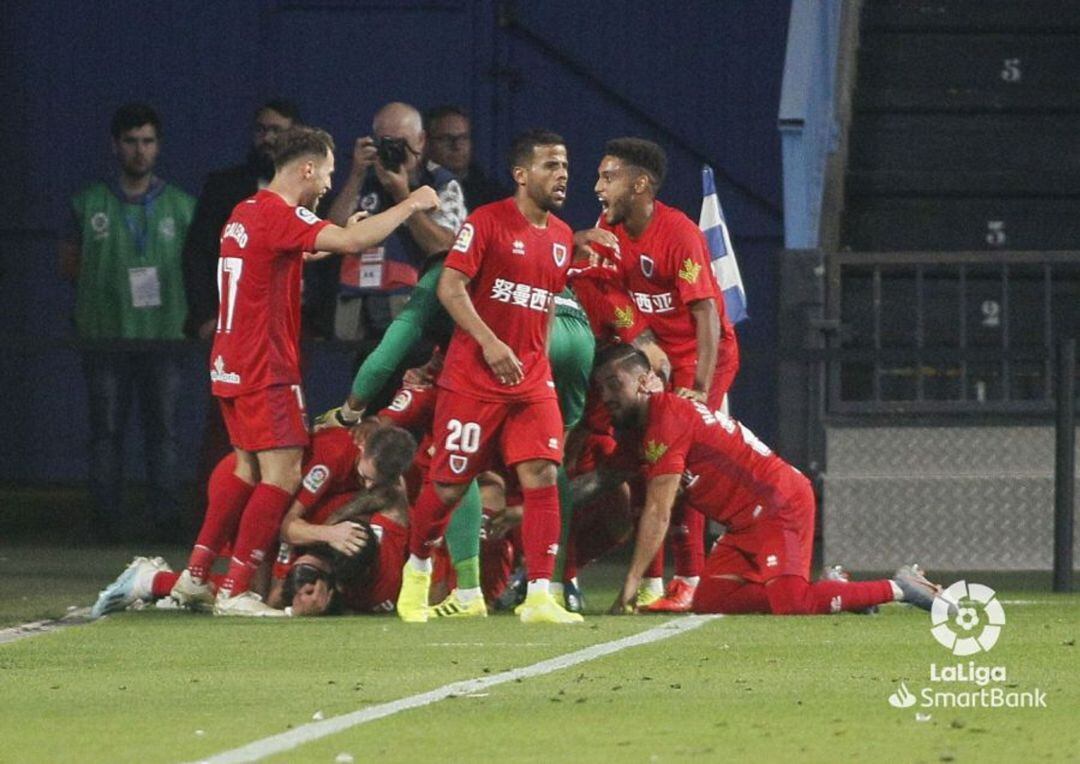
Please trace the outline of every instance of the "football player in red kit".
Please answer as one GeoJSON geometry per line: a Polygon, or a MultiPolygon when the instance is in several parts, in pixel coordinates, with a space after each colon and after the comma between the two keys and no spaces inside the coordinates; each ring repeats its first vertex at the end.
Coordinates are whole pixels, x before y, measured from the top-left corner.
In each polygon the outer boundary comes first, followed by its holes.
{"type": "Polygon", "coordinates": [[[696,612],[715,613],[821,614],[861,610],[887,602],[904,601],[929,610],[941,587],[927,581],[913,565],[901,568],[893,579],[858,582],[831,580],[809,581],[816,501],[808,478],[767,449],[747,428],[708,406],[670,393],[648,393],[651,374],[648,359],[636,349],[617,345],[598,358],[596,375],[604,401],[620,431],[631,439],[647,483],[645,500],[630,568],[611,612],[631,612],[643,573],[663,541],[678,492],[682,499],[728,528],[709,556],[691,608],[696,612]]]}
{"type": "MultiPolygon", "coordinates": [[[[721,293],[712,270],[708,245],[699,227],[682,212],[659,201],[656,197],[666,175],[666,156],[660,145],[636,138],[620,138],[608,142],[599,167],[595,190],[603,208],[599,228],[612,231],[618,239],[617,259],[625,286],[671,364],[671,387],[678,396],[706,404],[710,410],[719,410],[738,369],[738,349],[734,326],[725,314],[721,293]]],[[[704,517],[694,509],[678,507],[672,523],[676,573],[664,597],[648,606],[650,610],[687,611],[704,562],[704,517]]],[[[663,571],[662,552],[650,566],[648,578],[657,586],[663,571]]]]}
{"type": "Polygon", "coordinates": [[[432,569],[431,545],[443,532],[450,513],[473,478],[499,458],[516,471],[524,497],[523,535],[530,590],[520,614],[523,622],[574,623],[583,619],[560,606],[548,591],[561,531],[555,469],[562,459],[563,426],[546,349],[555,295],[563,290],[574,246],[572,230],[552,213],[564,204],[568,177],[568,161],[564,139],[548,131],[532,130],[515,139],[510,154],[511,173],[517,187],[513,197],[480,207],[468,218],[446,260],[437,295],[457,325],[437,385],[447,393],[438,397],[433,431],[435,451],[430,471],[431,483],[423,488],[410,514],[410,552],[397,605],[399,617],[410,622],[426,622],[432,569]]]}
{"type": "Polygon", "coordinates": [[[302,127],[289,129],[275,142],[275,174],[268,187],[238,205],[223,229],[218,274],[220,309],[210,362],[212,392],[218,400],[236,455],[235,471],[224,481],[209,505],[203,527],[173,594],[178,601],[204,601],[212,590],[205,577],[218,551],[230,536],[232,518],[240,511],[229,569],[213,606],[218,615],[269,615],[270,608],[248,589],[250,581],[277,533],[281,519],[300,484],[302,455],[308,436],[298,360],[301,270],[305,252],[355,252],[379,242],[416,212],[437,206],[436,193],[424,186],[387,212],[365,219],[363,214],[354,215],[343,228],[319,219],[310,210],[329,189],[334,163],[332,138],[320,129],[302,127]]]}

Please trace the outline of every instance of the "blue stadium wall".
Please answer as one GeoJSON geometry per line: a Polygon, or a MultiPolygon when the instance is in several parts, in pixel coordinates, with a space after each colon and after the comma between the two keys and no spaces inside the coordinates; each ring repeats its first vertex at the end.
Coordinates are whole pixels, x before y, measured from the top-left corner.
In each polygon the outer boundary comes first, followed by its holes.
{"type": "MultiPolygon", "coordinates": [[[[717,167],[722,205],[732,226],[753,319],[740,326],[743,366],[734,393],[734,412],[767,439],[774,433],[777,262],[782,244],[780,149],[776,123],[789,5],[787,0],[698,0],[679,2],[548,0],[544,3],[439,0],[384,2],[53,2],[7,2],[0,25],[0,187],[4,204],[0,222],[0,345],[0,480],[19,483],[80,481],[86,474],[85,394],[77,354],[62,343],[72,335],[73,290],[57,277],[56,246],[72,191],[112,170],[107,127],[112,110],[122,101],[145,100],[157,106],[166,125],[158,174],[197,195],[207,170],[238,162],[247,146],[252,109],[262,100],[279,95],[297,100],[309,122],[327,128],[339,143],[339,178],[354,138],[368,133],[373,111],[387,100],[406,100],[422,108],[445,102],[464,103],[474,114],[475,152],[490,172],[504,178],[501,158],[514,132],[533,126],[546,126],[566,136],[571,158],[570,196],[563,216],[576,228],[591,225],[599,211],[591,188],[605,139],[621,135],[649,136],[669,148],[670,173],[661,197],[696,217],[700,206],[700,165],[705,158],[717,167]]],[[[184,352],[187,374],[181,420],[184,477],[191,479],[207,400],[203,347],[184,352]]],[[[333,406],[347,388],[350,359],[345,352],[313,349],[305,373],[311,410],[333,406]]],[[[136,475],[140,442],[133,438],[127,459],[136,475]]]]}

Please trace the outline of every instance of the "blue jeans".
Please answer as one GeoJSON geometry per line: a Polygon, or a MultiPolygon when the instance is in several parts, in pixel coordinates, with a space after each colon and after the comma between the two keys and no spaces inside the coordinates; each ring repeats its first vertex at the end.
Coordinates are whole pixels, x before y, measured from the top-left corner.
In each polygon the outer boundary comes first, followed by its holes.
{"type": "Polygon", "coordinates": [[[90,488],[96,528],[105,536],[115,535],[122,525],[132,526],[134,519],[123,516],[122,496],[125,429],[133,402],[137,400],[144,433],[144,450],[147,477],[151,488],[149,505],[143,511],[142,525],[151,525],[162,531],[179,522],[178,447],[176,425],[176,413],[180,384],[179,366],[171,350],[106,352],[95,350],[83,353],[83,367],[87,382],[90,431],[90,488]]]}

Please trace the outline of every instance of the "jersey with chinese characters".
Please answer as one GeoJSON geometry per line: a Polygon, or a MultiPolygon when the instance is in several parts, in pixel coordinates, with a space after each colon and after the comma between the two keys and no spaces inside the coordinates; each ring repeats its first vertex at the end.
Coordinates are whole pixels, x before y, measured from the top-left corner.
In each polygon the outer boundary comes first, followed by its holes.
{"type": "Polygon", "coordinates": [[[653,216],[640,238],[632,239],[622,223],[611,227],[601,218],[599,227],[613,232],[619,240],[620,265],[624,283],[638,310],[654,333],[658,343],[668,356],[673,369],[696,366],[697,350],[696,328],[688,304],[701,299],[714,299],[720,316],[722,337],[733,336],[733,327],[725,313],[720,291],[711,267],[711,261],[706,240],[696,224],[678,210],[655,200],[653,216]]]}
{"type": "Polygon", "coordinates": [[[646,479],[669,474],[679,474],[685,497],[690,505],[733,530],[741,530],[759,519],[775,516],[806,483],[807,478],[776,455],[743,425],[719,412],[712,412],[704,405],[679,397],[672,393],[661,393],[650,397],[648,416],[638,455],[646,479]]]}
{"type": "Polygon", "coordinates": [[[303,252],[313,250],[317,233],[331,223],[322,220],[304,207],[290,205],[276,193],[264,189],[237,205],[222,231],[218,267],[219,315],[210,361],[210,372],[213,394],[222,397],[235,397],[273,385],[295,385],[301,382],[299,366],[300,302],[303,252]]]}
{"type": "Polygon", "coordinates": [[[445,267],[461,271],[470,278],[468,292],[479,316],[501,341],[509,346],[523,365],[524,380],[516,386],[502,385],[485,361],[480,345],[460,327],[455,328],[438,383],[440,387],[478,399],[492,401],[530,401],[556,397],[546,350],[549,316],[554,297],[564,289],[573,249],[571,229],[554,215],[549,215],[546,228],[534,227],[519,210],[513,198],[479,207],[467,220],[445,261],[445,267]]]}

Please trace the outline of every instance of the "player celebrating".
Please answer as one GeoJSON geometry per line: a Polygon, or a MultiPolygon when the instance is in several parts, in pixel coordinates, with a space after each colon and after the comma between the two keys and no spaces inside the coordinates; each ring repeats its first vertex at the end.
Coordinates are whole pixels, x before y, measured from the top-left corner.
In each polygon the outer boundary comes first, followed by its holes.
{"type": "Polygon", "coordinates": [[[431,187],[421,187],[395,207],[369,219],[358,213],[343,228],[319,219],[310,210],[329,189],[334,163],[332,137],[316,128],[294,128],[281,135],[275,145],[275,174],[268,187],[238,205],[223,229],[218,272],[220,307],[211,360],[212,392],[218,399],[236,455],[236,471],[207,510],[207,520],[172,595],[179,601],[205,598],[211,588],[204,577],[229,531],[226,519],[243,507],[228,573],[215,601],[214,612],[220,615],[266,615],[269,607],[248,589],[251,576],[259,565],[300,482],[302,451],[308,440],[298,360],[301,270],[305,251],[355,252],[379,242],[416,212],[437,206],[437,198],[431,187]]]}
{"type": "Polygon", "coordinates": [[[441,535],[452,508],[476,473],[488,468],[497,456],[517,473],[524,497],[523,537],[530,588],[520,615],[523,622],[573,623],[583,620],[557,603],[548,591],[561,530],[555,470],[562,457],[563,429],[546,350],[554,296],[563,290],[574,242],[570,228],[552,213],[564,204],[568,177],[567,150],[561,136],[534,129],[516,138],[510,152],[511,173],[517,187],[513,197],[479,208],[468,218],[446,260],[437,295],[457,325],[437,385],[449,394],[440,395],[436,405],[431,483],[421,491],[410,516],[410,557],[405,566],[397,608],[401,619],[418,623],[428,620],[427,603],[432,569],[430,544],[441,535]]]}
{"type": "MultiPolygon", "coordinates": [[[[704,236],[695,223],[683,213],[655,199],[666,175],[666,157],[662,148],[653,142],[635,138],[620,138],[608,142],[599,167],[595,189],[603,210],[600,228],[613,231],[619,242],[618,257],[625,286],[671,362],[671,387],[678,396],[707,404],[710,410],[720,409],[738,368],[738,347],[733,325],[726,316],[704,236]]],[[[649,606],[656,611],[687,611],[704,561],[704,517],[692,509],[676,518],[677,533],[673,539],[677,573],[663,599],[649,606]]],[[[658,586],[663,569],[662,555],[651,567],[651,576],[658,586]]]]}
{"type": "Polygon", "coordinates": [[[861,610],[890,601],[904,601],[929,610],[941,587],[927,581],[914,566],[902,568],[893,579],[859,582],[824,580],[809,583],[815,504],[809,479],[774,454],[744,426],[702,404],[667,393],[650,394],[651,372],[647,356],[632,347],[616,346],[607,350],[597,362],[597,377],[604,401],[619,429],[632,431],[647,484],[645,500],[630,568],[611,612],[631,612],[643,573],[663,541],[678,491],[683,490],[683,500],[729,528],[711,553],[691,606],[695,612],[798,614],[822,614],[861,610]]]}

